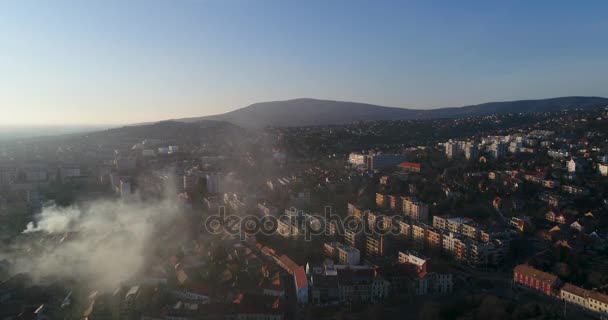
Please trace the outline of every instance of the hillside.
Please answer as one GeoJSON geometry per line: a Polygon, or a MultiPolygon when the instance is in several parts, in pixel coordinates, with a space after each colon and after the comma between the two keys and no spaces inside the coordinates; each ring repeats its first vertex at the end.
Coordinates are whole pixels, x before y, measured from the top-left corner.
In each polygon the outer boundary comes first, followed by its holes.
{"type": "Polygon", "coordinates": [[[341,124],[359,121],[426,119],[480,116],[497,113],[544,112],[579,108],[583,109],[608,106],[608,98],[596,97],[562,97],[557,98],[534,100],[525,100],[498,102],[492,102],[468,106],[425,110],[389,107],[363,103],[310,99],[299,99],[257,103],[226,113],[212,116],[181,119],[175,120],[185,122],[196,122],[202,120],[217,120],[226,121],[240,126],[251,127],[276,126],[295,126],[341,124]]]}

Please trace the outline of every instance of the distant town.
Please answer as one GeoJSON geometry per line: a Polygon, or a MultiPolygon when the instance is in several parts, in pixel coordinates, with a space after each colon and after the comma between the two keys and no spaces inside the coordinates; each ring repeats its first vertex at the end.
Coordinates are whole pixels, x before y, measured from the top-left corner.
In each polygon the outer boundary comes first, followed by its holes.
{"type": "Polygon", "coordinates": [[[289,319],[381,319],[397,317],[411,319],[608,319],[608,106],[550,112],[510,113],[442,119],[378,121],[361,121],[336,125],[248,128],[217,120],[169,121],[75,134],[0,141],[0,319],[173,320],[210,319],[276,320],[289,319]]]}

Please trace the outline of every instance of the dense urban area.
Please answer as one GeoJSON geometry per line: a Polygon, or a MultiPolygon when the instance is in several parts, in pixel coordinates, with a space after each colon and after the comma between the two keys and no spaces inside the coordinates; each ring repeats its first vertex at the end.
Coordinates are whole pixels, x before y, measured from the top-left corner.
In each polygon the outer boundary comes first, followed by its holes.
{"type": "Polygon", "coordinates": [[[178,122],[170,121],[67,135],[0,141],[0,319],[127,319],[150,320],[228,319],[258,320],[311,319],[603,319],[608,318],[608,108],[537,113],[513,113],[452,119],[377,121],[322,126],[246,128],[221,121],[178,122]]]}

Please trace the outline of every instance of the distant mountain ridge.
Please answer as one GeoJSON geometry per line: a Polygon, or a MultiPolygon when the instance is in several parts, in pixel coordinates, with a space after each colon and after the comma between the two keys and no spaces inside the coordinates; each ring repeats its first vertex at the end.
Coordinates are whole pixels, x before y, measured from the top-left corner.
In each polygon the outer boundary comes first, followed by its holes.
{"type": "Polygon", "coordinates": [[[426,110],[389,107],[363,103],[313,99],[307,98],[279,101],[255,103],[246,107],[222,114],[202,117],[178,119],[174,121],[187,122],[195,122],[203,120],[220,120],[247,127],[282,126],[297,126],[342,124],[360,121],[399,120],[450,118],[480,116],[492,114],[511,113],[545,112],[579,108],[585,109],[608,106],[608,98],[596,97],[571,96],[546,99],[494,102],[458,107],[432,109],[426,110]]]}

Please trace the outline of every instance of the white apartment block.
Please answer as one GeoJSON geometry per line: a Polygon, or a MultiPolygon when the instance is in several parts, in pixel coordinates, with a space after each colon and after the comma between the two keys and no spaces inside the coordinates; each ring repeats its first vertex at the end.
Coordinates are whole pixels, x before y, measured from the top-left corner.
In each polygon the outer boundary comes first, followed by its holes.
{"type": "Polygon", "coordinates": [[[578,306],[579,307],[592,311],[600,315],[604,318],[608,313],[608,295],[603,294],[595,291],[591,291],[567,283],[560,289],[560,296],[564,301],[578,306]]]}
{"type": "Polygon", "coordinates": [[[414,242],[418,247],[422,247],[424,244],[426,236],[426,229],[424,224],[412,224],[411,227],[412,234],[412,238],[414,242]]]}
{"type": "Polygon", "coordinates": [[[463,239],[452,233],[443,236],[442,247],[443,251],[447,253],[452,256],[458,260],[463,260],[465,257],[465,253],[466,247],[463,239]]]}
{"type": "Polygon", "coordinates": [[[406,197],[402,197],[403,205],[402,203],[402,208],[404,215],[408,216],[414,220],[419,221],[428,221],[429,208],[427,204],[417,200],[417,199],[406,197]]]}
{"type": "Polygon", "coordinates": [[[348,161],[351,165],[356,166],[362,166],[366,164],[366,156],[362,154],[358,153],[351,153],[350,152],[348,161]]]}
{"type": "Polygon", "coordinates": [[[446,230],[447,228],[447,220],[444,218],[437,216],[433,216],[432,226],[438,229],[442,230],[446,230]]]}
{"type": "Polygon", "coordinates": [[[416,253],[409,251],[401,252],[400,250],[398,253],[398,259],[399,263],[404,264],[410,264],[414,265],[418,267],[419,271],[425,270],[426,268],[425,266],[427,262],[427,258],[421,256],[416,253]]]}
{"type": "Polygon", "coordinates": [[[399,227],[400,233],[401,234],[407,238],[411,238],[412,232],[412,225],[409,223],[404,221],[400,221],[399,223],[399,227]]]}
{"type": "Polygon", "coordinates": [[[457,142],[450,141],[445,143],[445,153],[448,158],[448,159],[452,159],[458,156],[460,152],[460,144],[457,142]]]}

